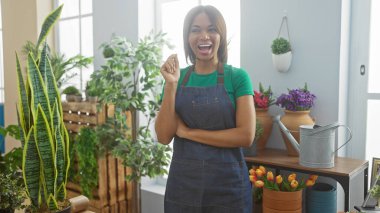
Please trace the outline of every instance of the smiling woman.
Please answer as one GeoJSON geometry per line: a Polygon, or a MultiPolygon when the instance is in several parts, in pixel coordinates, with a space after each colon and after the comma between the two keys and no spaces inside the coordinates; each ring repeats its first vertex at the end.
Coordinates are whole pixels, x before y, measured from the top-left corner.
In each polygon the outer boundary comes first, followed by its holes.
{"type": "Polygon", "coordinates": [[[245,162],[241,148],[251,146],[254,139],[255,131],[255,113],[253,101],[253,91],[250,79],[245,70],[227,64],[228,54],[227,49],[226,26],[223,16],[214,6],[195,6],[186,15],[183,27],[183,41],[186,59],[193,64],[180,70],[177,54],[172,54],[162,66],[160,71],[165,81],[162,103],[155,124],[158,141],[163,144],[170,144],[174,137],[174,150],[166,187],[165,200],[165,213],[184,212],[229,212],[246,213],[251,212],[252,205],[251,190],[245,162]]]}

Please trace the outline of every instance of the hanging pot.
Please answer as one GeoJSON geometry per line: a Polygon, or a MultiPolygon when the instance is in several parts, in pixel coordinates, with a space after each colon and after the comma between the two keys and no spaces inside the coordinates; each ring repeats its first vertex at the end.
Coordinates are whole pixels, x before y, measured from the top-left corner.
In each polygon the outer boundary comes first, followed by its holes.
{"type": "Polygon", "coordinates": [[[291,63],[292,57],[292,53],[290,50],[289,52],[282,54],[277,55],[272,53],[272,61],[275,68],[277,70],[280,72],[286,72],[289,70],[291,63]]]}

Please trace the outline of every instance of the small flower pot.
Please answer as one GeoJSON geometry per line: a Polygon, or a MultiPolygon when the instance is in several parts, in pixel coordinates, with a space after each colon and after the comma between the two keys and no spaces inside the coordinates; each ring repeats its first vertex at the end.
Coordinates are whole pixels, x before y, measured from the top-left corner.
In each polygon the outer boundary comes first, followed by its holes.
{"type": "Polygon", "coordinates": [[[275,55],[277,54],[272,54],[272,61],[275,68],[277,70],[280,72],[287,72],[289,69],[291,64],[292,56],[292,52],[290,51],[288,52],[283,54],[275,55]]]}
{"type": "Polygon", "coordinates": [[[98,96],[87,96],[87,101],[91,103],[97,103],[98,101],[98,96]]]}
{"type": "Polygon", "coordinates": [[[75,95],[71,95],[67,94],[66,97],[66,101],[69,102],[75,102],[76,98],[75,99],[75,95]]]}
{"type": "Polygon", "coordinates": [[[264,187],[263,192],[263,213],[302,213],[302,190],[291,192],[277,191],[268,189],[264,187]]]}
{"type": "Polygon", "coordinates": [[[74,101],[77,102],[81,102],[83,98],[82,97],[81,95],[75,95],[74,97],[74,101]]]}

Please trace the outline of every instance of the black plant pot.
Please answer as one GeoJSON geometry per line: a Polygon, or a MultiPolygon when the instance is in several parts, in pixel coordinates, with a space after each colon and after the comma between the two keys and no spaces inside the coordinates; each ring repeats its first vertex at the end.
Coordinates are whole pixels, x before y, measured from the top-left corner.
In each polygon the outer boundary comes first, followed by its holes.
{"type": "Polygon", "coordinates": [[[13,209],[0,209],[0,213],[14,213],[15,210],[13,209]]]}
{"type": "Polygon", "coordinates": [[[71,213],[71,205],[69,206],[64,209],[60,211],[55,212],[58,213],[71,213]]]}

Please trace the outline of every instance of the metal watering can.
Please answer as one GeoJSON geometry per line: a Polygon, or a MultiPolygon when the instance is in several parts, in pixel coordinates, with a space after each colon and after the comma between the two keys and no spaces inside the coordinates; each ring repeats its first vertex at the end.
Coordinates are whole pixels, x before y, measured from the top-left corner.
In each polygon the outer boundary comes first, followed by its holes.
{"type": "Polygon", "coordinates": [[[308,167],[317,168],[330,168],[334,167],[334,157],[336,152],[345,145],[352,139],[352,133],[350,129],[346,126],[339,123],[338,122],[324,126],[314,125],[300,125],[300,144],[296,141],[289,131],[280,120],[280,115],[275,116],[274,120],[287,137],[293,146],[299,154],[299,163],[304,166],[308,167]],[[340,126],[344,127],[348,130],[349,136],[348,140],[342,145],[339,148],[335,149],[335,130],[340,126]]]}

